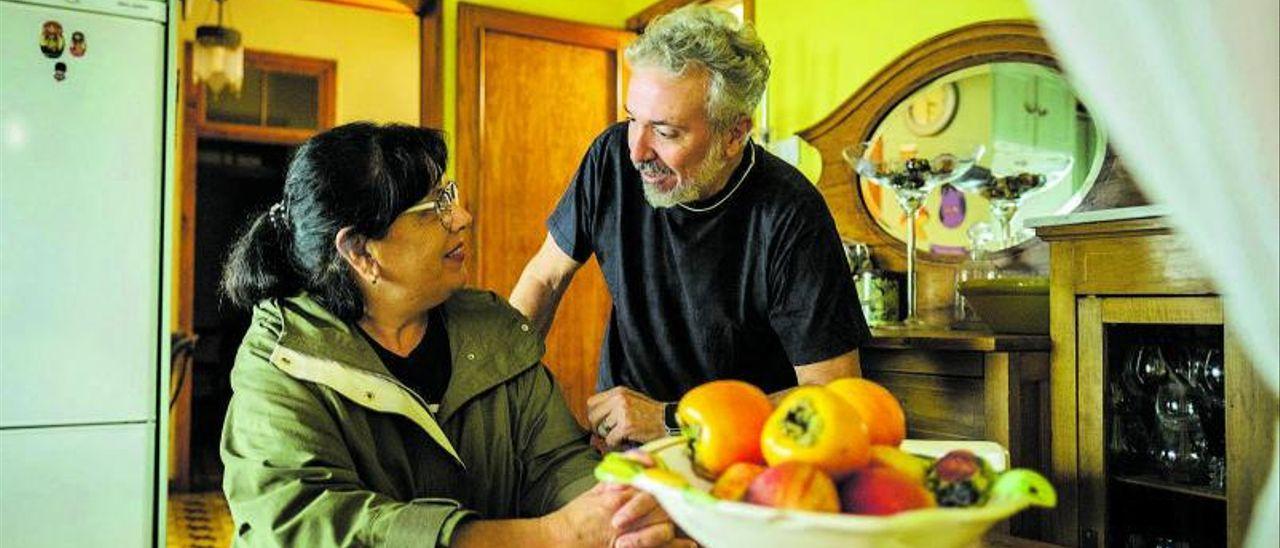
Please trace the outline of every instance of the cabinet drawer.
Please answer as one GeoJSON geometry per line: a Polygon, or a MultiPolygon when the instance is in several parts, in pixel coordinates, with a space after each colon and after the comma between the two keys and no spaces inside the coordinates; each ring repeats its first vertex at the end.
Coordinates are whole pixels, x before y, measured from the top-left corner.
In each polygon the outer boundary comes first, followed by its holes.
{"type": "Polygon", "coordinates": [[[919,439],[985,439],[984,394],[983,378],[979,378],[879,371],[868,368],[864,372],[865,377],[884,386],[900,400],[905,410],[908,428],[908,437],[919,439]]]}
{"type": "Polygon", "coordinates": [[[984,374],[984,353],[909,349],[886,349],[864,348],[860,350],[861,367],[868,376],[870,372],[889,373],[905,373],[956,377],[981,378],[984,374]]]}
{"type": "Polygon", "coordinates": [[[1073,282],[1076,294],[1137,294],[1150,293],[1173,294],[1200,294],[1211,293],[1213,289],[1190,250],[1171,234],[1151,236],[1129,236],[1075,242],[1072,265],[1074,271],[1073,282]]]}

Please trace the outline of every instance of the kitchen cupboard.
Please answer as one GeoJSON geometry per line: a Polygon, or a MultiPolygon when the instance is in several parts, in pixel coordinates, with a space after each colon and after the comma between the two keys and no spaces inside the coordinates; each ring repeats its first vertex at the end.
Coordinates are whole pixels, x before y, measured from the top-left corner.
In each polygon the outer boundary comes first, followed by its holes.
{"type": "Polygon", "coordinates": [[[1025,65],[995,64],[992,68],[992,135],[997,149],[1007,142],[1015,146],[1027,146],[1037,149],[1061,152],[1072,155],[1076,154],[1076,102],[1074,94],[1058,74],[1050,69],[1037,67],[1038,70],[1028,70],[1025,65]]]}

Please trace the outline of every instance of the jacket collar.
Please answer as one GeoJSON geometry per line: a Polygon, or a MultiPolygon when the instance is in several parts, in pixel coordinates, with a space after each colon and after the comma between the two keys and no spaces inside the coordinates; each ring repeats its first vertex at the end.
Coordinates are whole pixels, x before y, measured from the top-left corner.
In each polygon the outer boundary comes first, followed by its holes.
{"type": "MultiPolygon", "coordinates": [[[[356,331],[357,327],[336,317],[305,293],[291,298],[269,300],[259,305],[260,312],[277,318],[281,326],[277,352],[273,354],[273,363],[292,376],[308,376],[307,380],[329,386],[359,405],[383,412],[397,412],[415,421],[436,439],[439,431],[435,421],[443,422],[470,400],[537,365],[543,356],[545,345],[524,318],[492,292],[464,289],[456,292],[443,306],[452,359],[451,380],[435,416],[425,415],[431,424],[424,424],[421,413],[411,407],[427,408],[420,397],[396,382],[397,389],[412,397],[405,405],[388,408],[384,397],[380,407],[366,397],[367,389],[351,387],[350,375],[341,372],[362,372],[365,376],[387,380],[394,379],[368,342],[356,331]],[[279,358],[292,356],[292,367],[279,358]]],[[[447,439],[437,439],[451,452],[447,439]]]]}

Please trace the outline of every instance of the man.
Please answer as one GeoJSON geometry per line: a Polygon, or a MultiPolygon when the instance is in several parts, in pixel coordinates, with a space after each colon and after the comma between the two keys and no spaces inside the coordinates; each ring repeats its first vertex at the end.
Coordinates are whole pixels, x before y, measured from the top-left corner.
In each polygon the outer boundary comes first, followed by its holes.
{"type": "Polygon", "coordinates": [[[819,384],[838,377],[860,375],[857,347],[868,335],[834,223],[819,193],[798,171],[750,141],[751,116],[766,86],[770,59],[754,31],[721,10],[693,5],[657,19],[625,52],[632,71],[626,101],[628,121],[612,126],[595,140],[548,222],[548,238],[524,270],[509,300],[545,334],[563,293],[579,267],[595,253],[614,302],[600,357],[599,392],[587,402],[590,424],[610,447],[662,437],[674,427],[674,404],[686,390],[708,381],[728,378],[745,380],[776,396],[798,384],[819,384]]]}

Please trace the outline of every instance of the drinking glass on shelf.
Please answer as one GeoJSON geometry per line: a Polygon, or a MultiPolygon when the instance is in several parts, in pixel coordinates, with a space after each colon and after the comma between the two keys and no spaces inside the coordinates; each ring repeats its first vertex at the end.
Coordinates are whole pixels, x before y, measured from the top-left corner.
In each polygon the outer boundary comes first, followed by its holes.
{"type": "Polygon", "coordinates": [[[1187,381],[1196,397],[1201,401],[1203,410],[1202,419],[1210,446],[1210,476],[1212,481],[1215,476],[1213,457],[1222,457],[1225,452],[1225,405],[1223,389],[1223,374],[1222,351],[1217,348],[1193,345],[1184,349],[1182,360],[1185,364],[1185,374],[1187,381]]]}
{"type": "Polygon", "coordinates": [[[1131,396],[1140,401],[1152,401],[1158,389],[1168,373],[1169,366],[1159,345],[1153,344],[1140,344],[1133,347],[1129,353],[1121,373],[1121,381],[1124,388],[1131,396]]]}
{"type": "Polygon", "coordinates": [[[1201,384],[1215,401],[1220,405],[1224,398],[1224,371],[1223,353],[1217,349],[1212,348],[1206,349],[1201,372],[1201,384]]]}
{"type": "Polygon", "coordinates": [[[914,157],[914,147],[904,147],[900,160],[885,160],[882,148],[883,142],[878,139],[871,143],[860,143],[848,146],[842,152],[843,157],[857,175],[877,185],[890,189],[894,194],[898,204],[908,217],[907,262],[907,315],[901,326],[917,326],[924,323],[917,314],[916,277],[916,221],[925,199],[932,190],[945,183],[951,182],[966,174],[985,151],[984,145],[977,145],[967,157],[959,158],[949,154],[941,154],[930,160],[914,157]]]}
{"type": "Polygon", "coordinates": [[[1155,397],[1155,413],[1160,431],[1160,439],[1156,449],[1156,460],[1166,478],[1179,483],[1205,485],[1209,451],[1208,442],[1202,419],[1206,415],[1202,400],[1183,376],[1176,370],[1169,370],[1155,397]]]}

